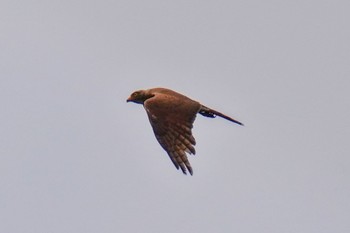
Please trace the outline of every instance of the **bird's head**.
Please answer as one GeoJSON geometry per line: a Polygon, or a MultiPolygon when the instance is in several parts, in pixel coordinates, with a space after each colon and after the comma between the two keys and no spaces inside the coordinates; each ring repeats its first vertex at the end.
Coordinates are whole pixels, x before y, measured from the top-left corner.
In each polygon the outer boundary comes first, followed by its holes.
{"type": "Polygon", "coordinates": [[[148,99],[154,96],[154,94],[152,94],[147,90],[139,90],[132,93],[127,100],[127,102],[133,102],[135,103],[142,104],[148,99]]]}

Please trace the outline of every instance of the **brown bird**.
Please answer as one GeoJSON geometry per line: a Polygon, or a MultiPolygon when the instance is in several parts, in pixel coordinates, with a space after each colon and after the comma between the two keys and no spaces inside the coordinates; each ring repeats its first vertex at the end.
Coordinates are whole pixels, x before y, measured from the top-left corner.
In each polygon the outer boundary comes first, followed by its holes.
{"type": "Polygon", "coordinates": [[[141,90],[133,92],[127,100],[127,102],[132,102],[140,104],[143,104],[156,137],[159,143],[168,154],[173,163],[178,170],[180,168],[185,175],[187,169],[192,176],[193,174],[193,170],[188,160],[186,153],[191,154],[195,154],[195,150],[194,146],[196,143],[195,139],[192,134],[193,123],[197,113],[199,113],[204,116],[213,118],[219,116],[225,119],[240,125],[244,125],[242,123],[213,109],[207,107],[181,94],[166,88],[154,88],[146,90],[141,90]]]}

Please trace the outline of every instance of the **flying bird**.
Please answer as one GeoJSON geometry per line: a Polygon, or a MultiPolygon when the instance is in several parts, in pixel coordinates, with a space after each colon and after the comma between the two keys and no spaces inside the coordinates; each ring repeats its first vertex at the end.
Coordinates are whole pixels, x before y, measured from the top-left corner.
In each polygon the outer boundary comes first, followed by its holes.
{"type": "Polygon", "coordinates": [[[186,153],[191,154],[195,154],[196,152],[194,146],[196,143],[195,139],[192,134],[193,123],[197,113],[207,117],[213,118],[217,116],[221,117],[236,124],[243,125],[242,123],[213,109],[207,107],[181,94],[166,88],[151,88],[153,89],[139,90],[132,93],[127,100],[127,102],[132,102],[143,105],[147,113],[149,120],[154,132],[155,136],[159,143],[168,154],[171,160],[177,169],[181,169],[184,174],[188,172],[193,176],[193,170],[188,160],[186,153]]]}

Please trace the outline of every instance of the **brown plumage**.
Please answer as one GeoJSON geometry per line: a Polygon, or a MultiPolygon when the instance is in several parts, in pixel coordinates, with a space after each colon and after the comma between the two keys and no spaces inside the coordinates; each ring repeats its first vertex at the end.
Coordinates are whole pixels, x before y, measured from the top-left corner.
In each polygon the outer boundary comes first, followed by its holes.
{"type": "Polygon", "coordinates": [[[173,163],[177,169],[181,169],[185,175],[187,169],[192,176],[193,170],[188,160],[186,153],[191,154],[195,154],[195,150],[194,146],[196,143],[195,139],[192,134],[193,123],[197,113],[199,113],[204,116],[214,118],[215,116],[219,116],[225,119],[243,126],[242,123],[234,119],[219,112],[209,108],[183,95],[169,89],[163,88],[154,88],[146,90],[141,90],[133,92],[127,100],[127,102],[132,102],[140,104],[143,104],[156,137],[160,144],[168,154],[173,163]]]}

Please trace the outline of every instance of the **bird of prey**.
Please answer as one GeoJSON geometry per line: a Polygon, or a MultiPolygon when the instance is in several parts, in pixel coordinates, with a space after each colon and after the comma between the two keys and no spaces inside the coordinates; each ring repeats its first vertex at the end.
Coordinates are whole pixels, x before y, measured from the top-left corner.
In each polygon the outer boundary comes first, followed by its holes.
{"type": "Polygon", "coordinates": [[[221,117],[236,124],[243,125],[242,123],[213,109],[207,107],[181,94],[166,88],[151,88],[153,89],[139,90],[132,93],[127,100],[127,102],[132,102],[143,105],[147,113],[148,117],[156,138],[165,151],[167,152],[171,160],[177,169],[181,169],[184,174],[186,174],[187,169],[192,176],[193,174],[193,170],[188,160],[186,153],[191,154],[195,154],[195,150],[194,146],[196,143],[195,139],[192,134],[193,123],[197,113],[207,117],[213,118],[217,116],[221,117]]]}

